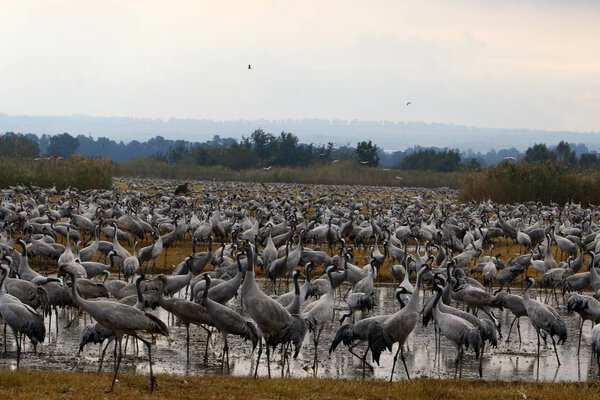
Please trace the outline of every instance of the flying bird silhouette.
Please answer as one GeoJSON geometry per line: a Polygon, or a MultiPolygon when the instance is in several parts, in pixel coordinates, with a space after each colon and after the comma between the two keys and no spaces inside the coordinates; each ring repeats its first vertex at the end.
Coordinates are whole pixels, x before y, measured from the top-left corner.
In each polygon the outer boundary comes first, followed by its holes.
{"type": "Polygon", "coordinates": [[[409,105],[413,103],[410,101],[409,100],[406,104],[407,107],[409,105]]]}

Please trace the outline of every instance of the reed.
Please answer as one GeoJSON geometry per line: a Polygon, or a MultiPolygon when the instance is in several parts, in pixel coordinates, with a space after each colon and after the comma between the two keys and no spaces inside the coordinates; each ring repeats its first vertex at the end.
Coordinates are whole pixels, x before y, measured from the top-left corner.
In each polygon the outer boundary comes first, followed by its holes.
{"type": "Polygon", "coordinates": [[[483,171],[466,175],[459,193],[459,200],[464,201],[476,200],[483,201],[488,199],[500,203],[512,203],[532,201],[540,201],[546,204],[552,202],[563,204],[570,201],[586,204],[595,204],[600,196],[600,173],[596,172],[581,173],[569,168],[564,164],[553,162],[540,163],[536,164],[503,162],[497,166],[483,171]]]}
{"type": "Polygon", "coordinates": [[[72,186],[81,190],[94,189],[108,189],[112,187],[112,161],[106,159],[90,158],[79,156],[73,156],[66,160],[60,160],[43,158],[37,161],[30,159],[0,158],[0,187],[6,187],[18,185],[49,187],[55,186],[60,190],[72,186]]]}

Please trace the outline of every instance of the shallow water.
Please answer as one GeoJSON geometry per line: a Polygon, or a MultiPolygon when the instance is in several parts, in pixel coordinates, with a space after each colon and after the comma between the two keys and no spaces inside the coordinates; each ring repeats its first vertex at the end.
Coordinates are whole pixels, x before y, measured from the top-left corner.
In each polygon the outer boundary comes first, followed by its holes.
{"type": "MultiPolygon", "coordinates": [[[[558,311],[567,324],[568,334],[566,344],[557,346],[562,365],[558,365],[550,341],[547,347],[542,346],[539,363],[536,356],[537,341],[535,331],[527,318],[521,318],[520,325],[522,343],[519,342],[515,323],[510,342],[505,341],[513,315],[507,310],[496,312],[502,323],[502,337],[497,349],[486,348],[483,358],[483,380],[568,381],[597,380],[599,370],[592,358],[589,342],[591,325],[588,321],[584,327],[580,355],[577,357],[577,344],[580,319],[577,314],[568,315],[562,302],[558,311]]],[[[185,327],[178,324],[163,310],[155,310],[156,314],[170,326],[170,338],[159,337],[152,349],[154,373],[189,375],[229,374],[239,376],[250,375],[256,363],[256,352],[251,353],[251,344],[229,335],[230,352],[229,371],[221,365],[222,339],[218,331],[212,336],[205,365],[204,352],[207,334],[201,327],[191,326],[190,364],[186,366],[185,327]]],[[[52,330],[43,345],[38,346],[38,353],[34,354],[29,343],[25,347],[20,366],[31,369],[96,371],[98,367],[99,345],[88,345],[81,354],[77,355],[81,331],[90,318],[82,316],[69,328],[64,328],[71,316],[59,310],[59,327],[57,336],[54,315],[52,321],[52,330]]],[[[456,349],[445,337],[440,338],[441,351],[436,351],[433,324],[423,328],[420,321],[408,339],[405,349],[406,363],[411,377],[453,378],[456,349]]],[[[338,295],[334,321],[327,325],[323,331],[318,349],[319,361],[317,376],[344,379],[361,378],[363,373],[362,363],[341,343],[335,352],[329,355],[328,350],[335,332],[339,326],[338,318],[345,310],[345,304],[338,295]]],[[[312,333],[307,333],[300,354],[283,373],[293,377],[314,377],[312,366],[314,352],[312,333]]],[[[140,343],[138,353],[130,340],[120,369],[146,375],[148,368],[145,347],[140,343]]],[[[370,315],[393,312],[399,308],[393,296],[394,287],[386,285],[376,288],[376,308],[370,315]]],[[[384,352],[379,366],[375,365],[373,371],[366,369],[366,379],[389,379],[394,353],[384,352]]],[[[462,378],[479,379],[478,363],[471,350],[466,350],[463,365],[462,378]]],[[[16,354],[13,350],[13,339],[9,332],[7,354],[0,356],[0,366],[16,368],[16,354]]],[[[271,376],[281,376],[281,354],[278,348],[271,360],[271,376]]],[[[407,379],[403,366],[399,358],[394,375],[394,380],[407,379]]],[[[112,344],[108,350],[103,369],[107,371],[112,368],[112,344]]],[[[264,352],[257,371],[262,377],[268,374],[264,352]]],[[[356,354],[364,354],[366,343],[355,347],[356,354]]],[[[234,299],[230,305],[240,312],[240,299],[234,299]]],[[[260,283],[268,293],[269,284],[260,283]]],[[[428,291],[424,297],[432,295],[428,291]]]]}

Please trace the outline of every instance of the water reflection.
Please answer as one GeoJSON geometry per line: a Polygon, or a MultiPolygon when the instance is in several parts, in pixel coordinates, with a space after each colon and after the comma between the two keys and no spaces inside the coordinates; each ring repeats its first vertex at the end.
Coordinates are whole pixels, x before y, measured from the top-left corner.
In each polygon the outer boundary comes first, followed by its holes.
{"type": "MultiPolygon", "coordinates": [[[[483,361],[483,379],[495,380],[579,381],[597,378],[598,373],[588,342],[591,329],[589,322],[584,327],[580,354],[577,356],[577,340],[580,320],[578,314],[568,315],[561,304],[559,312],[567,324],[568,336],[566,344],[557,346],[562,365],[558,365],[550,342],[549,346],[542,346],[540,361],[536,359],[537,334],[526,317],[520,321],[522,343],[519,342],[515,323],[510,342],[505,341],[513,315],[507,310],[497,312],[502,322],[503,338],[496,349],[486,348],[483,361]]],[[[219,334],[214,334],[209,347],[207,363],[204,363],[205,331],[198,327],[191,327],[190,365],[185,364],[185,327],[170,320],[171,334],[169,338],[158,338],[153,350],[154,373],[185,375],[222,375],[221,364],[222,339],[219,334]]],[[[22,366],[31,369],[63,370],[67,369],[93,371],[97,369],[98,347],[89,345],[81,355],[77,356],[80,332],[89,319],[82,317],[68,329],[63,329],[72,316],[60,312],[58,336],[53,319],[52,330],[43,346],[38,347],[38,354],[34,356],[29,345],[25,346],[26,351],[23,355],[22,366]]],[[[433,324],[423,328],[420,321],[407,341],[405,352],[407,366],[412,377],[454,378],[454,362],[457,349],[443,336],[440,341],[440,352],[436,351],[433,324]]],[[[337,319],[344,310],[345,304],[338,295],[334,322],[325,327],[320,339],[318,376],[345,379],[362,378],[363,366],[360,360],[349,352],[346,346],[340,344],[335,352],[329,355],[328,350],[335,332],[339,326],[337,319]]],[[[255,365],[256,353],[251,354],[251,344],[230,336],[230,374],[238,376],[250,375],[255,365]]],[[[283,374],[299,378],[313,376],[312,365],[313,355],[312,334],[308,333],[298,359],[292,361],[283,374]]],[[[128,343],[122,366],[122,370],[144,374],[149,371],[144,346],[140,346],[137,353],[134,344],[128,343]]],[[[393,295],[394,287],[386,285],[376,288],[376,309],[371,315],[394,312],[398,307],[393,295]]],[[[394,353],[387,352],[382,354],[379,366],[365,370],[367,379],[389,379],[394,353]]],[[[464,357],[462,378],[478,379],[478,361],[471,350],[467,350],[464,357]]],[[[272,355],[271,376],[281,376],[281,353],[279,349],[272,355]]],[[[15,352],[10,352],[0,359],[2,367],[15,368],[15,352]]],[[[406,374],[399,360],[394,375],[395,380],[406,379],[406,374]]],[[[263,356],[258,369],[259,376],[267,376],[267,366],[263,356]]],[[[104,371],[112,368],[112,345],[104,364],[104,371]]],[[[360,344],[354,350],[359,356],[364,353],[367,344],[360,344]]],[[[157,315],[166,322],[168,317],[164,310],[156,310],[157,315]]],[[[241,311],[239,298],[230,303],[236,310],[241,311]]],[[[262,282],[265,292],[270,287],[262,282]]],[[[13,342],[9,336],[9,347],[13,342]]],[[[432,295],[428,291],[424,297],[432,295]]]]}

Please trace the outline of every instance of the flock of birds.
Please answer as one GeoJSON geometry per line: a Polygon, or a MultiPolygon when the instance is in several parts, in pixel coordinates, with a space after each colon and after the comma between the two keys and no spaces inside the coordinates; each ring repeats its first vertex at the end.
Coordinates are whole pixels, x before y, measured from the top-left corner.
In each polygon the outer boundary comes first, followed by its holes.
{"type": "Polygon", "coordinates": [[[14,336],[19,366],[24,335],[34,347],[44,341],[54,313],[58,335],[58,309],[72,309],[89,315],[95,322],[83,328],[79,352],[89,343],[104,344],[99,371],[109,344],[114,343],[114,376],[109,390],[113,390],[123,354],[123,338],[139,339],[147,347],[151,391],[156,386],[152,366],[152,343],[155,335],[169,336],[169,326],[152,311],[160,307],[186,326],[186,362],[190,362],[190,325],[198,326],[206,332],[205,362],[211,335],[218,330],[222,337],[221,368],[229,368],[229,335],[247,340],[257,355],[253,373],[256,377],[264,349],[269,377],[272,351],[281,348],[281,373],[300,352],[307,334],[314,348],[313,372],[318,373],[321,335],[325,326],[338,326],[329,348],[330,355],[343,343],[361,362],[363,373],[379,362],[382,352],[395,350],[390,381],[399,357],[410,380],[404,345],[418,323],[432,326],[437,349],[443,336],[457,348],[454,376],[461,376],[465,350],[472,349],[478,362],[481,377],[485,346],[497,347],[503,335],[496,311],[507,308],[514,316],[507,338],[516,322],[520,342],[520,318],[526,317],[537,332],[537,356],[539,361],[541,340],[551,342],[558,365],[560,361],[556,346],[567,341],[564,311],[580,314],[579,346],[584,321],[592,320],[591,345],[600,366],[600,277],[594,267],[600,262],[600,229],[597,209],[576,204],[546,205],[534,202],[515,205],[458,202],[451,191],[385,188],[198,182],[203,194],[195,194],[187,184],[183,190],[170,181],[117,181],[121,189],[80,191],[74,188],[61,191],[21,185],[0,191],[0,316],[14,336]],[[375,282],[384,271],[398,283],[395,293],[398,302],[394,309],[379,310],[374,298],[375,282]],[[191,252],[169,274],[153,272],[165,269],[169,249],[190,248],[191,252]],[[261,270],[272,283],[272,293],[266,293],[255,277],[261,270]],[[547,290],[546,298],[536,299],[531,289],[537,285],[547,290]],[[522,280],[528,284],[522,295],[510,293],[522,280]],[[336,304],[343,303],[345,311],[336,321],[336,304]],[[494,251],[494,247],[506,249],[504,257],[494,251]],[[354,351],[358,345],[365,350],[361,355],[354,351]],[[239,295],[241,310],[233,303],[239,295]]]}

